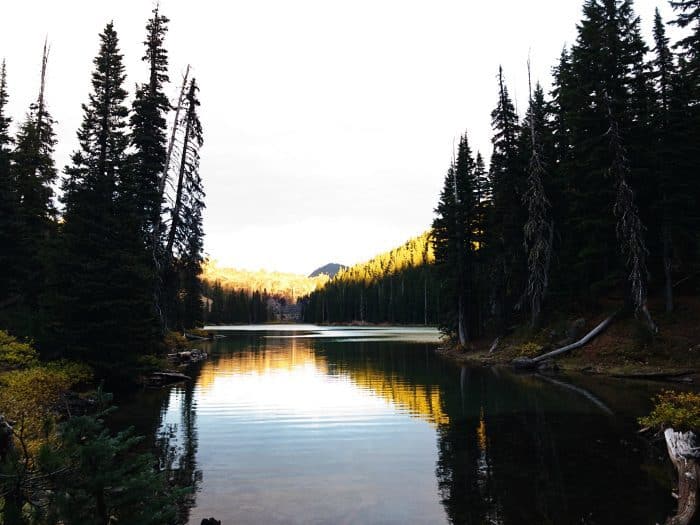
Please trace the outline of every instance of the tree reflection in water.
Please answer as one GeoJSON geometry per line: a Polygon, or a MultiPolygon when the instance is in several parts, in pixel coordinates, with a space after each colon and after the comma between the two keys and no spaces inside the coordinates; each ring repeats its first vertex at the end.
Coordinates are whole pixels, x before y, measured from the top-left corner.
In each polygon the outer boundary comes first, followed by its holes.
{"type": "MultiPolygon", "coordinates": [[[[308,398],[289,389],[283,393],[268,391],[284,383],[286,389],[309,386],[292,382],[296,376],[308,381],[310,373],[356,387],[356,395],[383,399],[400,414],[408,414],[434,429],[437,451],[421,450],[421,454],[435,454],[434,472],[410,473],[422,477],[424,488],[434,484],[433,503],[444,508],[444,520],[455,525],[488,524],[514,525],[529,524],[652,524],[661,521],[673,508],[668,480],[660,463],[636,437],[635,416],[645,411],[639,400],[650,398],[648,391],[636,391],[637,386],[580,378],[570,385],[559,377],[553,382],[507,370],[458,367],[437,357],[430,344],[411,344],[387,341],[266,338],[255,333],[214,342],[207,349],[213,357],[201,369],[190,372],[196,379],[193,384],[173,388],[168,395],[160,394],[157,446],[159,462],[178,486],[201,487],[203,477],[197,466],[198,438],[197,401],[213,403],[204,418],[213,418],[211,410],[226,406],[232,416],[239,417],[231,392],[249,395],[253,393],[240,390],[243,383],[251,387],[250,378],[275,377],[256,402],[277,404],[279,396],[308,403],[298,409],[312,413],[317,403],[330,410],[334,406],[329,399],[308,398]]],[[[236,522],[235,494],[242,494],[243,487],[221,485],[222,476],[238,477],[238,484],[247,482],[237,472],[243,458],[236,458],[237,448],[263,438],[239,420],[237,429],[246,433],[227,443],[229,457],[217,456],[216,494],[232,496],[230,515],[217,518],[236,522]]],[[[182,499],[183,521],[187,521],[196,495],[192,493],[182,499]]],[[[353,494],[371,501],[383,499],[383,494],[364,495],[362,486],[352,485],[353,494]]],[[[394,463],[396,483],[411,482],[398,463],[394,463]]],[[[323,510],[335,509],[340,517],[347,511],[341,498],[323,510]]],[[[309,454],[303,456],[307,469],[323,470],[309,454]]],[[[290,498],[284,478],[279,477],[279,497],[290,498]]],[[[261,445],[257,461],[270,468],[265,450],[261,445]]],[[[297,469],[294,457],[284,457],[286,469],[297,469]]],[[[305,510],[304,499],[295,493],[290,500],[305,510]]],[[[315,423],[314,440],[324,431],[319,419],[315,423]]],[[[371,519],[361,508],[353,508],[354,516],[371,519]]],[[[333,494],[351,490],[349,486],[333,486],[333,494]]],[[[382,450],[371,449],[371,457],[382,457],[382,450]]],[[[343,483],[343,471],[333,472],[339,483],[343,483]]],[[[208,432],[218,432],[211,419],[208,432]]],[[[275,448],[292,445],[277,440],[275,448]]],[[[385,446],[374,440],[368,447],[385,446]]],[[[386,490],[376,483],[370,490],[386,490]]],[[[205,508],[214,503],[209,494],[205,508]]],[[[298,439],[306,434],[292,433],[298,439]]]]}

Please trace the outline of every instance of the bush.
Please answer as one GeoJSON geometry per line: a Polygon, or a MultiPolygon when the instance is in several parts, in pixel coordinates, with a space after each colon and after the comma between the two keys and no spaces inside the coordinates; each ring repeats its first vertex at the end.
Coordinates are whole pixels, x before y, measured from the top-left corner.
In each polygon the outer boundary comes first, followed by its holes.
{"type": "Polygon", "coordinates": [[[7,332],[0,329],[0,368],[18,368],[31,366],[37,363],[38,355],[36,351],[31,344],[21,342],[7,332]]]}
{"type": "Polygon", "coordinates": [[[671,427],[678,431],[689,431],[700,432],[700,393],[688,392],[664,391],[655,398],[655,405],[650,415],[639,419],[639,423],[644,426],[656,428],[666,428],[671,427]]]}
{"type": "Polygon", "coordinates": [[[168,351],[180,351],[188,349],[188,342],[186,338],[180,333],[171,331],[166,334],[164,338],[163,342],[165,346],[168,351]]]}
{"type": "Polygon", "coordinates": [[[540,355],[542,351],[542,346],[536,343],[532,342],[528,342],[523,344],[519,346],[519,355],[525,357],[532,358],[536,357],[540,355]]]}

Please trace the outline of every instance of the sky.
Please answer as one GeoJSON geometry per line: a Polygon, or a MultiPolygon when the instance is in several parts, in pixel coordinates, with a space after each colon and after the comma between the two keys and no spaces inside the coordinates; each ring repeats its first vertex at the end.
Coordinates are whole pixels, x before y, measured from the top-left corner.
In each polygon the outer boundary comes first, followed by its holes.
{"type": "MultiPolygon", "coordinates": [[[[490,113],[496,102],[498,65],[502,65],[519,113],[524,114],[528,98],[527,61],[530,55],[534,80],[549,88],[552,68],[565,45],[574,42],[583,0],[353,0],[282,0],[212,1],[161,0],[161,12],[171,19],[167,40],[172,84],[166,89],[174,101],[185,65],[190,64],[201,88],[201,115],[205,136],[200,169],[207,195],[205,252],[221,266],[307,273],[328,262],[355,264],[398,245],[428,229],[457,138],[467,130],[472,147],[490,156],[490,113]]],[[[5,2],[0,20],[0,57],[7,60],[11,114],[17,124],[37,95],[42,44],[47,35],[51,46],[47,83],[47,102],[57,122],[56,164],[63,169],[77,145],[76,134],[90,89],[91,62],[98,50],[98,33],[113,19],[125,58],[128,90],[146,78],[146,67],[141,61],[146,22],[155,3],[150,0],[26,0],[5,2]]],[[[673,13],[663,0],[637,0],[635,6],[649,43],[655,7],[668,21],[673,13]]]]}

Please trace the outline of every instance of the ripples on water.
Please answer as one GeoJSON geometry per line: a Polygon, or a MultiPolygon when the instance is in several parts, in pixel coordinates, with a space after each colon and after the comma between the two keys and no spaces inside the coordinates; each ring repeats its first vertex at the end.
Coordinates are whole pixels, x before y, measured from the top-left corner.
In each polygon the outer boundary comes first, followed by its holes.
{"type": "Polygon", "coordinates": [[[206,345],[212,357],[200,367],[194,384],[151,395],[160,403],[159,428],[177,427],[172,443],[187,452],[188,471],[195,481],[202,472],[190,521],[198,525],[202,518],[214,516],[225,524],[328,523],[406,523],[509,524],[531,523],[650,524],[661,521],[671,507],[668,470],[635,434],[634,416],[645,410],[651,387],[601,381],[579,385],[496,370],[459,368],[436,357],[433,350],[438,334],[430,329],[280,327],[239,327],[221,332],[231,336],[206,345]]]}

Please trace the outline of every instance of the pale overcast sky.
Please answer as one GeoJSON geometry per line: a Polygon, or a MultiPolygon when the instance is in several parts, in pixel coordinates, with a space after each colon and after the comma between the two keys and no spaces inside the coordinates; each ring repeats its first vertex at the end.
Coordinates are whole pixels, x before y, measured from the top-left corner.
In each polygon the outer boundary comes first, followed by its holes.
{"type": "MultiPolygon", "coordinates": [[[[201,171],[207,190],[206,252],[222,264],[251,269],[263,268],[306,273],[328,262],[355,264],[428,229],[456,137],[468,128],[474,148],[490,154],[490,113],[496,101],[496,72],[502,63],[508,84],[522,114],[527,100],[527,56],[531,52],[534,77],[549,87],[551,69],[565,44],[573,40],[583,0],[353,0],[289,0],[209,1],[161,0],[161,11],[172,19],[167,40],[171,63],[171,78],[176,85],[187,63],[191,63],[201,88],[201,116],[205,132],[201,171]]],[[[48,75],[48,105],[58,124],[57,166],[63,168],[76,144],[75,134],[90,87],[91,62],[98,50],[98,34],[109,20],[114,20],[125,58],[128,90],[144,79],[143,52],[144,27],[153,5],[150,0],[7,0],[0,19],[0,57],[7,58],[10,109],[17,122],[36,95],[43,38],[48,35],[51,47],[48,75]]],[[[635,4],[646,35],[650,35],[653,11],[658,5],[667,20],[672,14],[665,1],[639,0],[635,4]]],[[[168,91],[174,99],[178,87],[172,84],[168,91]]]]}

